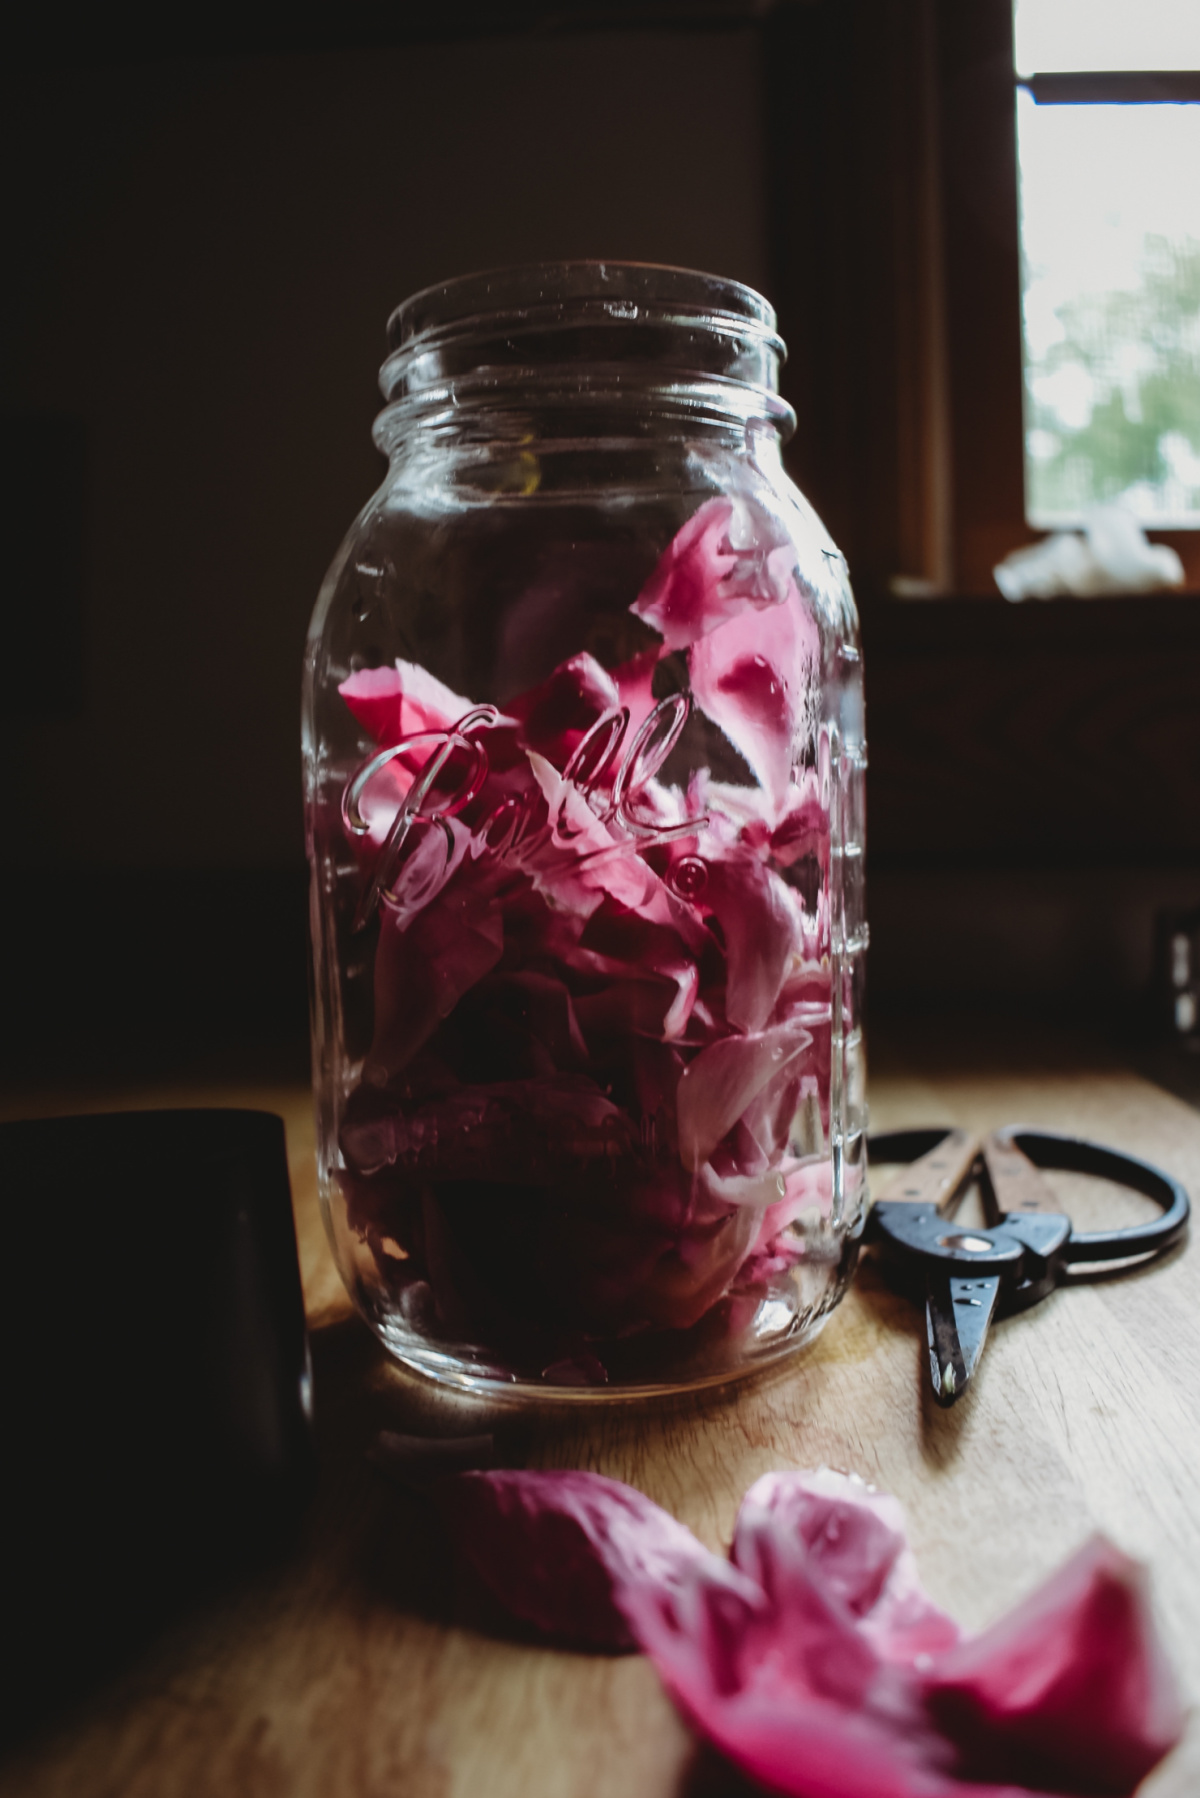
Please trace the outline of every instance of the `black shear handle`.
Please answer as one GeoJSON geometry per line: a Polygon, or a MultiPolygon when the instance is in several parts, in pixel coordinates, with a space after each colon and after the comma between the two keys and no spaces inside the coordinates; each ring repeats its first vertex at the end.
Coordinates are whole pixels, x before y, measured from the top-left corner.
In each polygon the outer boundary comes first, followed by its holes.
{"type": "Polygon", "coordinates": [[[1151,1164],[1086,1140],[1011,1126],[996,1132],[999,1138],[1012,1144],[1038,1168],[1074,1172],[1105,1179],[1143,1194],[1162,1207],[1162,1215],[1146,1223],[1104,1231],[1072,1232],[1064,1254],[1068,1266],[1161,1254],[1183,1238],[1188,1228],[1191,1202],[1181,1182],[1151,1164]]]}
{"type": "MultiPolygon", "coordinates": [[[[1104,1179],[1142,1193],[1162,1207],[1162,1215],[1146,1223],[1106,1231],[1072,1232],[1062,1257],[1066,1266],[1151,1257],[1162,1253],[1185,1237],[1191,1206],[1183,1184],[1150,1163],[1082,1139],[1010,1125],[994,1133],[999,1140],[1014,1147],[1039,1169],[1075,1172],[1104,1179]]],[[[869,1138],[868,1154],[877,1161],[910,1162],[931,1151],[948,1134],[946,1130],[923,1128],[882,1133],[869,1138]]]]}

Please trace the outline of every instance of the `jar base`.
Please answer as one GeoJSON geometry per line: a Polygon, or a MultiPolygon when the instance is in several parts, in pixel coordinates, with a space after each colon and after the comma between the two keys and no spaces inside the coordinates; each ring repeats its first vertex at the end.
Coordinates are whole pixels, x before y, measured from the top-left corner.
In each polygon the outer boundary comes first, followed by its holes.
{"type": "Polygon", "coordinates": [[[839,1279],[815,1300],[790,1283],[765,1293],[735,1332],[704,1319],[696,1329],[670,1338],[632,1338],[617,1344],[595,1345],[605,1359],[587,1349],[547,1366],[538,1378],[505,1363],[497,1354],[465,1344],[438,1342],[416,1332],[403,1316],[373,1314],[364,1305],[370,1324],[395,1362],[404,1370],[456,1394],[519,1407],[601,1405],[659,1397],[734,1383],[798,1352],[816,1339],[845,1289],[846,1279],[839,1279]]]}

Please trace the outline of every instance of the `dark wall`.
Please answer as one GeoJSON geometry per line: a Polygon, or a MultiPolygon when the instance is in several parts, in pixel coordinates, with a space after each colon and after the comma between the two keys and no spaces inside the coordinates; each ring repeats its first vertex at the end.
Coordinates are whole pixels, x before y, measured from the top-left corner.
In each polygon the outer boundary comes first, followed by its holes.
{"type": "Polygon", "coordinates": [[[10,459],[36,458],[60,496],[48,518],[14,517],[4,608],[19,615],[29,665],[6,672],[5,761],[32,771],[10,784],[4,859],[19,868],[286,868],[302,858],[298,744],[299,669],[305,628],[325,566],[383,472],[369,438],[387,314],[404,296],[446,275],[527,259],[598,255],[685,264],[767,285],[760,39],[752,28],[714,32],[618,32],[411,45],[373,50],[62,68],[42,58],[8,94],[4,405],[10,459]],[[83,440],[82,685],[65,678],[75,625],[69,601],[46,583],[79,489],[70,473],[83,440]]]}
{"type": "Polygon", "coordinates": [[[301,1037],[305,1025],[305,909],[299,761],[299,671],[306,626],[325,567],[384,470],[370,439],[387,315],[405,296],[447,275],[531,259],[596,255],[685,264],[768,286],[761,36],[755,27],[484,36],[472,39],[249,55],[243,33],[204,56],[157,58],[131,29],[125,56],[93,30],[82,62],[72,35],[40,30],[35,55],[0,74],[6,280],[0,285],[5,523],[0,741],[7,798],[0,865],[0,1058],[18,1075],[98,1065],[147,1067],[248,1039],[301,1037]]]}
{"type": "MultiPolygon", "coordinates": [[[[919,406],[945,354],[933,253],[944,225],[923,111],[934,106],[933,0],[657,1],[664,27],[550,32],[537,6],[492,9],[511,29],[498,37],[466,1],[467,34],[365,48],[329,45],[271,55],[239,25],[167,58],[129,29],[126,54],[96,27],[86,52],[45,18],[34,54],[0,71],[0,169],[8,275],[0,286],[4,628],[0,712],[7,801],[0,859],[0,1047],[18,1070],[128,1054],[152,1066],[168,1048],[304,1030],[304,902],[298,744],[299,670],[305,628],[325,566],[383,471],[369,438],[387,313],[421,285],[474,268],[546,257],[603,255],[691,265],[749,281],[776,302],[792,352],[787,381],[801,416],[792,465],[847,546],[863,606],[868,698],[871,979],[876,1008],[963,1002],[1127,1012],[1149,982],[1156,917],[1200,902],[1200,607],[1186,598],[1010,608],[993,598],[898,604],[883,593],[890,572],[936,572],[941,445],[919,406]]],[[[948,489],[963,486],[961,444],[948,489]]]]}

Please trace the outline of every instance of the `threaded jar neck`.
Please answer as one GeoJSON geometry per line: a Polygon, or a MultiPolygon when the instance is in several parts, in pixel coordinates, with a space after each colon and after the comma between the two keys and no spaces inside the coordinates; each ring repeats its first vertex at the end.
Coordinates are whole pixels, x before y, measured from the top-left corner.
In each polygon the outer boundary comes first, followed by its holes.
{"type": "Polygon", "coordinates": [[[794,414],[778,393],[778,370],[786,353],[770,303],[742,283],[690,271],[635,263],[556,262],[470,275],[431,287],[405,301],[388,321],[389,354],[379,378],[386,405],[375,431],[380,447],[388,448],[411,422],[459,421],[529,407],[571,408],[584,434],[591,414],[603,431],[614,409],[651,413],[669,431],[680,423],[745,426],[758,419],[786,438],[794,428],[794,414]]]}

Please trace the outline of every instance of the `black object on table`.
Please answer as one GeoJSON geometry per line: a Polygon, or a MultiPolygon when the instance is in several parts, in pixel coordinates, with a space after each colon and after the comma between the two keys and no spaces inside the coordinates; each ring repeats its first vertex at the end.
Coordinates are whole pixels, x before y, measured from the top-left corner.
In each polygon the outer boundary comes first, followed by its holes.
{"type": "Polygon", "coordinates": [[[311,1380],[282,1120],[264,1113],[196,1110],[111,1114],[11,1123],[0,1127],[0,1202],[4,1279],[0,1332],[8,1515],[0,1558],[0,1605],[12,1664],[3,1683],[7,1731],[115,1664],[185,1602],[287,1548],[312,1487],[311,1380]]]}
{"type": "Polygon", "coordinates": [[[1099,1277],[1154,1260],[1181,1241],[1187,1231],[1190,1207],[1187,1193],[1178,1181],[1150,1164],[1095,1143],[1011,1125],[980,1139],[958,1129],[901,1130],[870,1137],[869,1156],[875,1163],[911,1163],[872,1206],[864,1238],[875,1245],[900,1284],[923,1294],[933,1393],[940,1405],[951,1405],[962,1395],[978,1363],[992,1319],[1027,1309],[1071,1277],[1099,1277]],[[1040,1173],[1041,1169],[1068,1171],[1108,1180],[1148,1196],[1161,1207],[1161,1215],[1145,1223],[1103,1231],[1076,1232],[1040,1173]],[[957,1228],[953,1211],[973,1179],[978,1181],[987,1219],[986,1227],[957,1228]]]}

